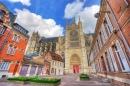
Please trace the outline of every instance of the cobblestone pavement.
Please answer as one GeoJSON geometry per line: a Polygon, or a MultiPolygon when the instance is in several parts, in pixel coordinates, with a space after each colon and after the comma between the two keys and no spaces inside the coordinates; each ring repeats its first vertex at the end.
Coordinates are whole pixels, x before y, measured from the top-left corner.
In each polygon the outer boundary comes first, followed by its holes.
{"type": "MultiPolygon", "coordinates": [[[[112,84],[103,82],[102,80],[94,76],[90,75],[88,76],[90,76],[90,80],[86,81],[80,81],[79,79],[79,75],[77,74],[67,74],[69,75],[57,76],[52,76],[51,77],[56,78],[60,78],[61,80],[61,84],[58,86],[114,86],[112,84]]],[[[0,86],[30,86],[32,85],[28,85],[16,84],[11,84],[5,81],[2,81],[0,78],[0,86]]],[[[46,77],[50,77],[50,76],[40,76],[40,78],[46,77]]]]}
{"type": "Polygon", "coordinates": [[[68,74],[70,75],[58,76],[51,76],[55,78],[60,78],[61,80],[61,85],[58,86],[114,86],[112,84],[103,82],[102,80],[92,75],[89,75],[90,79],[91,80],[85,81],[80,81],[79,79],[79,75],[77,74],[68,74]]]}

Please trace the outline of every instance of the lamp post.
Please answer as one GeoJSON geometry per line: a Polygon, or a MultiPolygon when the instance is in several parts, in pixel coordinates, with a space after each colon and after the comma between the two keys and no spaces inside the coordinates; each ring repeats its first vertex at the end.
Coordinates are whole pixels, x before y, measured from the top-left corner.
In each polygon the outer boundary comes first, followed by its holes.
{"type": "Polygon", "coordinates": [[[110,13],[110,11],[100,11],[94,15],[95,18],[99,18],[100,14],[103,13],[110,13]]]}

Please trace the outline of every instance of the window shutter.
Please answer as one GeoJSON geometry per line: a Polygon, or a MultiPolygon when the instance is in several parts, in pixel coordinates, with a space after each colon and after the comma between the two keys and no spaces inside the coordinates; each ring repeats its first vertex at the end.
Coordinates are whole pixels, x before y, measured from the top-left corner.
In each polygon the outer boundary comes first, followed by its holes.
{"type": "Polygon", "coordinates": [[[16,48],[13,48],[11,56],[12,55],[14,55],[16,50],[16,48]]]}
{"type": "Polygon", "coordinates": [[[103,41],[103,45],[105,42],[105,37],[103,33],[103,28],[101,28],[101,36],[103,41]]]}
{"type": "Polygon", "coordinates": [[[8,47],[6,54],[10,54],[11,48],[13,47],[9,46],[8,47]]]}
{"type": "Polygon", "coordinates": [[[109,71],[107,61],[105,55],[103,53],[103,57],[105,64],[107,71],[109,71]]]}
{"type": "Polygon", "coordinates": [[[12,39],[14,42],[16,40],[16,36],[15,33],[12,39]]]}
{"type": "Polygon", "coordinates": [[[118,71],[118,69],[115,58],[113,54],[112,48],[110,46],[109,50],[112,60],[115,70],[116,71],[118,71]]]}
{"type": "MultiPolygon", "coordinates": [[[[117,54],[118,58],[119,62],[120,60],[119,59],[121,59],[125,69],[123,70],[123,67],[122,70],[124,71],[130,71],[130,68],[127,61],[122,49],[120,44],[118,40],[116,41],[117,51],[118,53],[119,51],[120,58],[117,54]]],[[[122,66],[121,65],[121,67],[122,67],[122,66]]]]}
{"type": "Polygon", "coordinates": [[[102,44],[101,43],[100,36],[98,36],[98,40],[100,48],[101,50],[102,44]]]}
{"type": "Polygon", "coordinates": [[[108,37],[104,26],[102,23],[102,30],[104,35],[105,41],[105,43],[108,37]]]}
{"type": "Polygon", "coordinates": [[[115,71],[114,70],[112,62],[109,51],[107,51],[107,56],[109,63],[111,70],[111,71],[115,71]]]}
{"type": "Polygon", "coordinates": [[[106,19],[111,31],[112,32],[113,31],[113,27],[109,18],[107,12],[106,14],[106,19]]]}

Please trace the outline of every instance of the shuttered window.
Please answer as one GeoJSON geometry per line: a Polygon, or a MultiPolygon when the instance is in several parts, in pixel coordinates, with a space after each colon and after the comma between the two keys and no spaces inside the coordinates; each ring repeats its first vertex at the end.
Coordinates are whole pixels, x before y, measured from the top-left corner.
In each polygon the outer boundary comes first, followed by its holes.
{"type": "Polygon", "coordinates": [[[14,42],[16,40],[17,36],[15,33],[12,39],[14,42]]]}
{"type": "Polygon", "coordinates": [[[20,40],[20,36],[18,36],[16,42],[19,42],[20,40]]]}
{"type": "Polygon", "coordinates": [[[130,71],[130,68],[127,61],[123,51],[120,44],[118,40],[116,42],[115,48],[116,54],[117,56],[122,69],[122,71],[130,71]]]}
{"type": "Polygon", "coordinates": [[[100,36],[98,36],[98,43],[101,50],[102,44],[101,43],[100,36]]]}
{"type": "Polygon", "coordinates": [[[103,43],[104,45],[105,41],[105,37],[103,33],[103,28],[101,28],[101,35],[103,43]]]}
{"type": "Polygon", "coordinates": [[[114,71],[113,65],[110,55],[109,51],[107,51],[107,56],[109,63],[111,71],[114,71]]]}
{"type": "Polygon", "coordinates": [[[102,24],[102,32],[104,35],[105,42],[106,42],[108,38],[105,27],[104,28],[104,24],[102,24]]]}
{"type": "Polygon", "coordinates": [[[8,70],[9,66],[9,62],[2,62],[2,64],[0,66],[0,70],[8,70]]]}
{"type": "Polygon", "coordinates": [[[118,71],[118,69],[115,58],[113,54],[112,48],[110,46],[109,50],[112,60],[115,70],[116,71],[118,71]]]}
{"type": "Polygon", "coordinates": [[[1,34],[4,34],[7,28],[6,26],[3,26],[1,30],[0,31],[1,34]]]}
{"type": "Polygon", "coordinates": [[[6,54],[10,54],[12,48],[13,47],[9,45],[7,50],[6,53],[6,54]]]}
{"type": "Polygon", "coordinates": [[[108,30],[109,34],[111,34],[113,30],[113,27],[109,18],[107,12],[105,16],[106,18],[106,23],[105,21],[106,25],[106,26],[108,30]]]}
{"type": "Polygon", "coordinates": [[[16,48],[13,48],[12,51],[11,55],[14,55],[16,50],[16,48]]]}
{"type": "Polygon", "coordinates": [[[105,65],[108,72],[109,70],[106,57],[103,53],[103,57],[105,64],[105,65]]]}

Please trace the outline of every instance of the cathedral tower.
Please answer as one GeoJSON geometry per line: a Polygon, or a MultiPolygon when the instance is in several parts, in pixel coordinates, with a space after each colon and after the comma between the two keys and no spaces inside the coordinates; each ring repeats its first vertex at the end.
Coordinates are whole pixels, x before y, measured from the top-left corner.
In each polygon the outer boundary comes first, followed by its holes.
{"type": "MultiPolygon", "coordinates": [[[[88,67],[87,55],[87,51],[89,51],[89,48],[86,47],[85,40],[87,36],[86,35],[83,31],[82,24],[81,20],[80,22],[80,18],[79,16],[79,20],[78,24],[76,24],[74,18],[70,26],[69,27],[67,23],[66,25],[66,29],[65,42],[65,73],[87,73],[89,72],[88,67]]],[[[89,41],[88,39],[87,41],[89,41]]],[[[90,48],[90,45],[89,46],[90,48]]]]}
{"type": "Polygon", "coordinates": [[[33,32],[31,37],[29,46],[28,47],[28,51],[27,49],[26,54],[35,53],[35,52],[39,52],[39,46],[40,36],[38,32],[33,32]]]}

